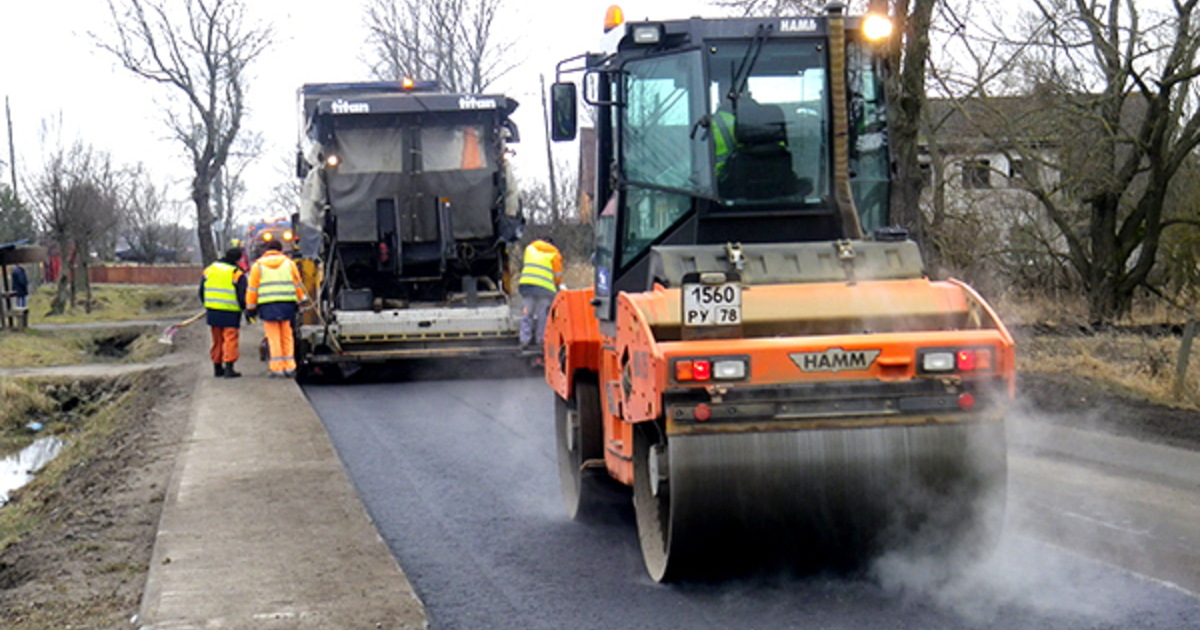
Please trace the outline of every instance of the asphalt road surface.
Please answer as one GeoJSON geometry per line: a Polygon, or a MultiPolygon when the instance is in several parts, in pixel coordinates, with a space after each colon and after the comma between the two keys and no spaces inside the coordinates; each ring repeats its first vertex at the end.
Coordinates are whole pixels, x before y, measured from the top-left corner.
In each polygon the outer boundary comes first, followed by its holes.
{"type": "Polygon", "coordinates": [[[1008,521],[996,554],[984,563],[950,567],[935,561],[895,556],[881,559],[864,576],[763,574],[717,583],[660,585],[649,579],[642,564],[631,508],[615,495],[611,521],[582,525],[565,518],[558,488],[551,391],[539,377],[480,378],[477,364],[462,367],[473,376],[462,378],[417,369],[396,382],[347,385],[310,385],[306,388],[373,520],[424,602],[433,630],[716,629],[1162,629],[1200,628],[1200,602],[1195,595],[1200,569],[1200,470],[1176,471],[1194,460],[1166,461],[1160,451],[1124,453],[1120,441],[1053,446],[1059,437],[1021,420],[1011,455],[1008,521]],[[1125,464],[1148,456],[1170,471],[1130,471],[1125,464]],[[1088,459],[1099,454],[1107,464],[1099,468],[1088,459]]]}

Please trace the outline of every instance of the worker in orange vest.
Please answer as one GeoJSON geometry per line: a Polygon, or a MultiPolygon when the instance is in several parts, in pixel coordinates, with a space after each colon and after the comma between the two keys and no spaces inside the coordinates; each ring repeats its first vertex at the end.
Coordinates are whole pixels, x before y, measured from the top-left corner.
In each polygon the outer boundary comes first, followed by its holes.
{"type": "Polygon", "coordinates": [[[532,242],[525,249],[522,270],[519,282],[519,290],[523,303],[523,313],[519,334],[522,350],[532,344],[542,346],[547,316],[555,295],[563,280],[563,258],[549,236],[532,242]]]}
{"type": "Polygon", "coordinates": [[[200,290],[200,295],[206,310],[206,323],[210,326],[212,339],[210,353],[215,377],[236,378],[242,375],[234,369],[239,356],[239,330],[242,311],[246,303],[247,280],[242,270],[237,267],[237,262],[242,256],[241,248],[233,247],[226,251],[221,260],[215,262],[204,270],[200,290]]]}
{"type": "Polygon", "coordinates": [[[300,274],[294,262],[282,253],[282,246],[280,242],[274,240],[266,242],[266,252],[251,266],[246,296],[247,312],[250,317],[262,320],[269,347],[270,358],[269,365],[271,377],[294,377],[296,368],[292,323],[297,313],[299,303],[306,301],[300,274]]]}

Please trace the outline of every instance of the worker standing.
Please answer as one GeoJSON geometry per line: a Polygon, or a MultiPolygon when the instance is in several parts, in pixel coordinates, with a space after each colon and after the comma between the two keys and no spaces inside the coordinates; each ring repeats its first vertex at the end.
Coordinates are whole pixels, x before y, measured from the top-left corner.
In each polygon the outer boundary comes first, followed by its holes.
{"type": "Polygon", "coordinates": [[[236,264],[243,272],[248,272],[249,268],[249,263],[247,259],[247,255],[241,239],[237,238],[233,238],[231,241],[231,247],[235,247],[240,249],[243,252],[236,264]]]}
{"type": "Polygon", "coordinates": [[[294,343],[292,322],[297,312],[298,303],[306,300],[300,275],[295,263],[282,252],[280,241],[272,240],[266,243],[266,251],[250,268],[247,292],[247,307],[249,315],[262,320],[269,347],[269,368],[271,377],[291,377],[295,375],[294,343]]]}
{"type": "Polygon", "coordinates": [[[241,314],[246,305],[247,280],[242,270],[237,267],[237,261],[242,257],[242,249],[234,247],[227,250],[222,258],[205,269],[200,288],[200,294],[206,310],[206,323],[210,326],[212,338],[210,353],[213,364],[215,377],[236,378],[242,375],[235,370],[235,364],[238,359],[239,333],[241,314]]]}
{"type": "Polygon", "coordinates": [[[563,273],[563,258],[550,237],[532,241],[525,249],[522,270],[519,282],[519,290],[524,306],[519,335],[522,349],[526,348],[536,340],[536,345],[542,345],[547,316],[557,290],[562,285],[563,273]]]}
{"type": "Polygon", "coordinates": [[[20,265],[15,265],[11,273],[11,281],[13,294],[16,300],[15,306],[19,308],[23,308],[27,307],[26,300],[28,293],[28,278],[24,268],[20,265]]]}

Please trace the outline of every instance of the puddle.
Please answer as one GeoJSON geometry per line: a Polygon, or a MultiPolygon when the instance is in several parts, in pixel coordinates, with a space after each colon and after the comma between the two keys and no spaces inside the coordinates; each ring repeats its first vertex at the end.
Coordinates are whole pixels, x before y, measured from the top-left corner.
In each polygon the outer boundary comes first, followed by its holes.
{"type": "Polygon", "coordinates": [[[45,437],[36,440],[18,453],[0,459],[0,506],[6,505],[11,492],[21,487],[32,480],[34,474],[57,456],[65,444],[61,439],[54,437],[45,437]]]}

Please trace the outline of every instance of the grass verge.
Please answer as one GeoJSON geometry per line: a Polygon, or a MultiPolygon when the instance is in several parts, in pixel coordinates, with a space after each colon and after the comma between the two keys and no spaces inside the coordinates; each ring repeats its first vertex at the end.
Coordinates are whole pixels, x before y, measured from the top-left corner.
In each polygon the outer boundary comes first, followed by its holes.
{"type": "Polygon", "coordinates": [[[1104,383],[1116,392],[1133,394],[1159,404],[1193,409],[1200,408],[1200,357],[1195,351],[1184,382],[1182,397],[1176,398],[1173,392],[1180,339],[1172,336],[1160,337],[1102,333],[1089,336],[1068,337],[1054,336],[1035,336],[1019,339],[1017,347],[1018,372],[1039,372],[1069,374],[1104,383]]]}
{"type": "Polygon", "coordinates": [[[136,362],[150,361],[168,352],[170,347],[156,342],[163,331],[153,327],[116,329],[106,328],[66,330],[46,330],[30,329],[20,333],[0,333],[0,368],[44,367],[113,361],[136,362]]]}
{"type": "Polygon", "coordinates": [[[135,406],[143,404],[154,386],[151,372],[112,379],[23,381],[0,380],[0,390],[6,395],[0,410],[0,437],[10,443],[30,440],[24,425],[33,420],[43,421],[47,428],[38,435],[56,435],[67,443],[58,456],[37,474],[29,484],[12,493],[9,504],[0,510],[0,551],[43,525],[53,509],[61,507],[56,501],[63,476],[70,470],[100,454],[112,435],[126,423],[135,406]]]}
{"type": "Polygon", "coordinates": [[[61,315],[49,315],[50,307],[55,295],[56,287],[52,285],[44,285],[29,297],[29,321],[30,325],[49,324],[70,324],[125,321],[143,319],[184,319],[202,309],[196,287],[155,286],[104,284],[94,284],[92,288],[92,301],[90,313],[86,307],[84,293],[77,294],[76,303],[61,315]]]}

